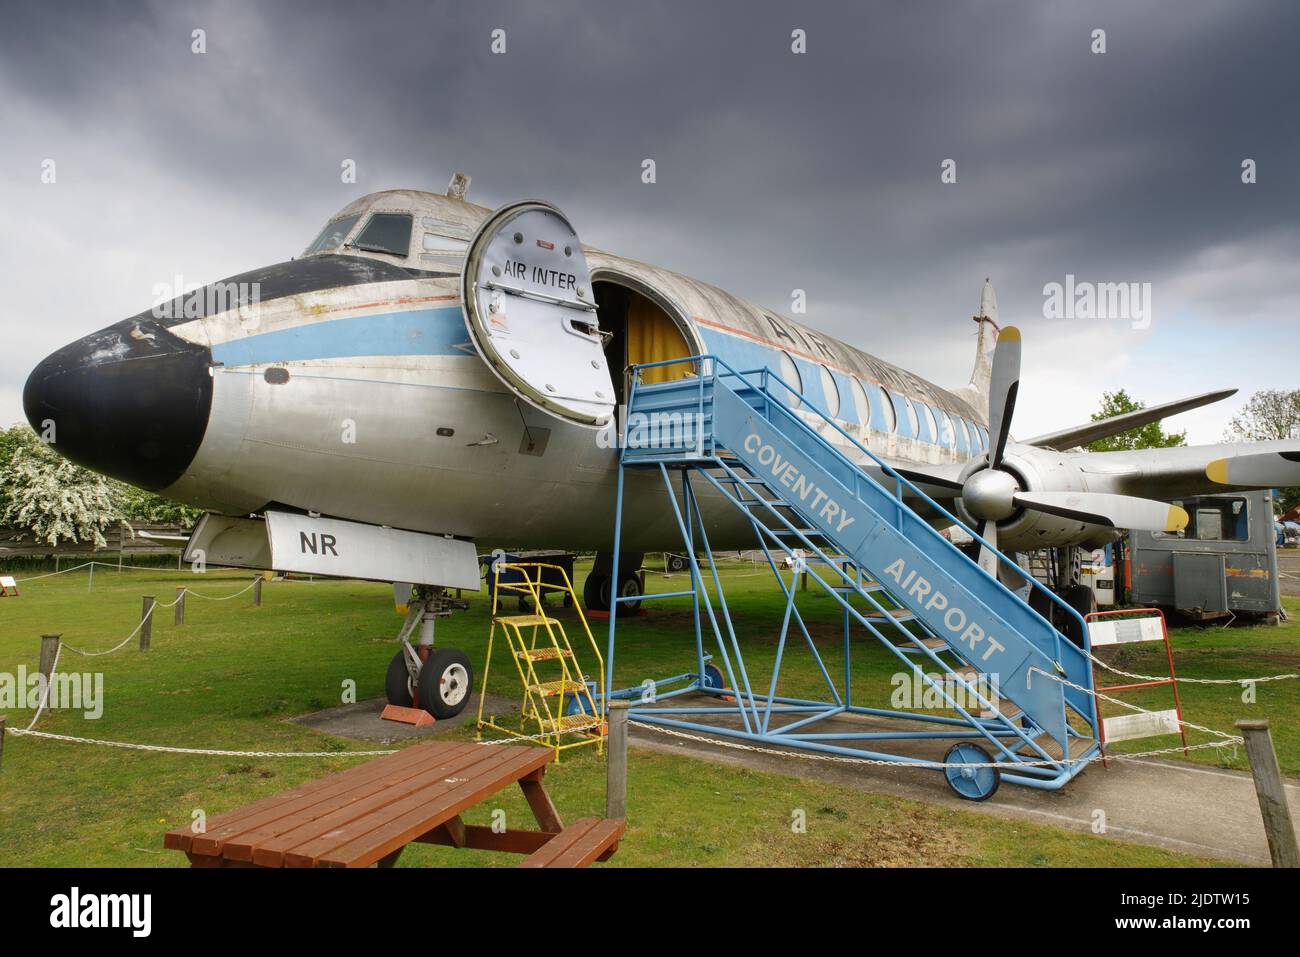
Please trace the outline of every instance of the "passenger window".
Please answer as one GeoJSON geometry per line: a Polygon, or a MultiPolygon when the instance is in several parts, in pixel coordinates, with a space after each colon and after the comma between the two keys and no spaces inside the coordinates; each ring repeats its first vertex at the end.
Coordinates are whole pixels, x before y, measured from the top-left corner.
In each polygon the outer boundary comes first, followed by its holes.
{"type": "Polygon", "coordinates": [[[781,390],[779,382],[777,393],[786,392],[786,402],[792,408],[798,409],[801,403],[798,393],[802,393],[803,389],[802,379],[797,365],[791,356],[784,352],[780,352],[780,369],[778,375],[788,387],[781,390]],[[797,390],[793,392],[789,390],[797,390]]]}
{"type": "Polygon", "coordinates": [[[920,403],[928,430],[928,435],[925,440],[935,444],[940,444],[938,425],[935,413],[929,405],[924,403],[920,403]]]}
{"type": "Polygon", "coordinates": [[[405,258],[409,252],[412,227],[412,218],[411,214],[377,213],[372,215],[364,228],[351,245],[359,250],[392,254],[405,258]]]}
{"type": "Polygon", "coordinates": [[[885,420],[882,424],[882,431],[893,433],[897,430],[897,417],[894,396],[889,390],[882,387],[881,392],[882,400],[882,408],[885,420]]]}
{"type": "Polygon", "coordinates": [[[870,400],[861,381],[855,378],[851,380],[853,397],[860,424],[865,428],[869,427],[871,422],[871,407],[870,400]]]}
{"type": "Polygon", "coordinates": [[[827,367],[820,366],[820,377],[826,404],[826,413],[833,418],[837,417],[840,411],[841,399],[837,384],[833,375],[827,367]]]}

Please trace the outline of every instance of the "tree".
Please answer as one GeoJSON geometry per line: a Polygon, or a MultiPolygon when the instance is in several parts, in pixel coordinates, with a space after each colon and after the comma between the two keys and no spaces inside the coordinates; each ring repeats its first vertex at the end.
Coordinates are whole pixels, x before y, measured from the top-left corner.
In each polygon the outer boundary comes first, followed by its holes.
{"type": "MultiPolygon", "coordinates": [[[[1300,390],[1262,390],[1253,394],[1242,409],[1232,419],[1224,437],[1229,441],[1267,441],[1300,438],[1300,390]]],[[[1300,487],[1280,488],[1275,498],[1275,506],[1279,512],[1284,512],[1300,502],[1300,487]]]]}
{"type": "Polygon", "coordinates": [[[1262,390],[1253,394],[1245,405],[1231,421],[1224,438],[1228,441],[1265,441],[1287,439],[1300,437],[1300,390],[1262,390]]]}
{"type": "MultiPolygon", "coordinates": [[[[1088,444],[1086,448],[1090,451],[1122,451],[1152,448],[1165,448],[1186,445],[1186,432],[1171,433],[1163,430],[1159,420],[1088,444]]],[[[1145,403],[1131,398],[1123,388],[1115,392],[1103,392],[1100,411],[1091,416],[1091,421],[1100,421],[1117,415],[1145,409],[1145,403]]]]}
{"type": "Polygon", "coordinates": [[[145,490],[114,480],[113,484],[119,505],[126,518],[131,521],[144,523],[174,525],[184,527],[194,525],[202,515],[204,511],[145,490]]]}
{"type": "Polygon", "coordinates": [[[115,488],[109,479],[73,463],[59,455],[26,426],[15,426],[5,432],[0,445],[9,455],[0,464],[0,523],[28,530],[41,542],[56,546],[61,539],[105,545],[104,529],[123,518],[115,488]]]}

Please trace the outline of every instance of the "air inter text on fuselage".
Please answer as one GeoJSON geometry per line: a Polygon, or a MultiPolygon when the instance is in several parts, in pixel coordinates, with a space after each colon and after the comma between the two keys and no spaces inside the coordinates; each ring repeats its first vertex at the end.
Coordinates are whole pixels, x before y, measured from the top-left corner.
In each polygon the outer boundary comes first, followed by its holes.
{"type": "Polygon", "coordinates": [[[529,266],[521,261],[507,260],[504,267],[505,275],[518,279],[526,279],[537,285],[548,286],[558,289],[575,289],[577,278],[575,274],[535,265],[529,266]]]}

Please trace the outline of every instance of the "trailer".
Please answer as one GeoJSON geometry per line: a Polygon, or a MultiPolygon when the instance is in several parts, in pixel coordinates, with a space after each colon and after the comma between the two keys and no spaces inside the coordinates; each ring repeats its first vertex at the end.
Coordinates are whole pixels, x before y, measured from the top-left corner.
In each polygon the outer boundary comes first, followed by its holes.
{"type": "Polygon", "coordinates": [[[1133,531],[1132,536],[1132,602],[1173,611],[1201,621],[1243,616],[1279,619],[1281,608],[1271,493],[1264,491],[1192,497],[1173,503],[1184,508],[1191,519],[1185,529],[1173,533],[1133,531]]]}

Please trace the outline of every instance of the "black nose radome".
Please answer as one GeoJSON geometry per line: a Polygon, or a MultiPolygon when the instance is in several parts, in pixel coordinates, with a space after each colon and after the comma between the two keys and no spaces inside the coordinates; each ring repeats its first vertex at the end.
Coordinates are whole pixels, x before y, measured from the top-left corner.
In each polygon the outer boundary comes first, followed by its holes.
{"type": "Polygon", "coordinates": [[[65,346],[44,359],[29,376],[23,392],[24,412],[35,431],[53,440],[52,447],[67,458],[90,469],[154,491],[175,483],[192,461],[207,427],[212,391],[209,350],[182,340],[153,320],[137,317],[114,325],[65,346]]]}

